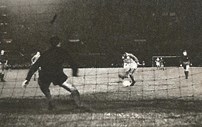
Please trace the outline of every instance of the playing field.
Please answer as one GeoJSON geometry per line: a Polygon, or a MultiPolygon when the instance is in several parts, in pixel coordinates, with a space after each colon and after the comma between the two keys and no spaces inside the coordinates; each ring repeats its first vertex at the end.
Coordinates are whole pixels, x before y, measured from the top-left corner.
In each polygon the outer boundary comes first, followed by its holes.
{"type": "MultiPolygon", "coordinates": [[[[32,80],[26,89],[21,89],[21,84],[25,77],[28,70],[7,70],[6,77],[7,82],[0,84],[0,126],[27,126],[52,126],[56,127],[61,126],[71,126],[75,127],[80,126],[115,126],[113,127],[120,126],[160,126],[158,127],[167,126],[202,126],[202,78],[202,68],[196,68],[192,67],[190,70],[190,75],[189,79],[185,79],[182,68],[172,67],[165,70],[158,70],[155,68],[138,68],[134,75],[137,82],[134,87],[123,87],[121,81],[118,77],[118,74],[122,73],[124,69],[118,68],[81,68],[79,71],[79,77],[69,77],[69,81],[75,84],[75,86],[80,90],[82,101],[92,110],[79,109],[75,107],[75,105],[70,97],[68,92],[56,86],[51,85],[51,92],[54,98],[54,102],[58,108],[55,111],[47,111],[47,104],[45,99],[37,84],[37,81],[32,80]]],[[[71,74],[71,70],[66,68],[65,72],[70,76],[71,74]]]]}

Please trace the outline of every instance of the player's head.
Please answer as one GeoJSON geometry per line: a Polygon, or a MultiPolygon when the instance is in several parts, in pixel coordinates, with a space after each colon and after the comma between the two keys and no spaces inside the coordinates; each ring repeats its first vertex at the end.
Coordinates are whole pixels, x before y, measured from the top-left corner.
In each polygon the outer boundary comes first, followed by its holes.
{"type": "Polygon", "coordinates": [[[122,55],[122,59],[126,59],[127,57],[127,53],[126,52],[122,55]]]}
{"type": "Polygon", "coordinates": [[[187,51],[185,49],[183,52],[184,57],[185,56],[187,56],[187,51]]]}
{"type": "Polygon", "coordinates": [[[4,55],[5,51],[3,50],[1,50],[1,55],[4,55]]]}
{"type": "Polygon", "coordinates": [[[40,55],[40,51],[37,51],[36,55],[40,55]]]}
{"type": "Polygon", "coordinates": [[[50,43],[52,47],[60,47],[61,45],[61,44],[60,40],[58,36],[54,36],[50,38],[50,43]]]}

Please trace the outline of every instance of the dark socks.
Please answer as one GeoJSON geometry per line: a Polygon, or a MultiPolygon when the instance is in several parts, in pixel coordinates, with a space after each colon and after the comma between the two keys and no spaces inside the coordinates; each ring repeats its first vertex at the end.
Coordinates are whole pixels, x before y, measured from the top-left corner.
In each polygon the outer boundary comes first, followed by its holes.
{"type": "Polygon", "coordinates": [[[77,90],[73,90],[71,93],[71,95],[77,106],[80,107],[81,106],[80,95],[79,91],[77,90]]]}
{"type": "Polygon", "coordinates": [[[1,72],[0,77],[1,82],[5,82],[4,77],[4,73],[3,75],[1,72]]]}
{"type": "Polygon", "coordinates": [[[187,71],[183,72],[185,73],[185,78],[188,79],[188,76],[189,72],[187,71]]]}
{"type": "Polygon", "coordinates": [[[133,77],[132,75],[129,75],[132,81],[131,85],[129,86],[134,86],[134,85],[136,82],[133,77]]]}

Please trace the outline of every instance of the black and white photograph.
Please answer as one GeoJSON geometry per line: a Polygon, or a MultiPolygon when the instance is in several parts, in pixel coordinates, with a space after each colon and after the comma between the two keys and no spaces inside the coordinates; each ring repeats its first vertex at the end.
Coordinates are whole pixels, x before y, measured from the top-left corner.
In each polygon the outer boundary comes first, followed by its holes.
{"type": "Polygon", "coordinates": [[[198,127],[202,126],[202,0],[0,0],[0,127],[182,127],[198,127]]]}

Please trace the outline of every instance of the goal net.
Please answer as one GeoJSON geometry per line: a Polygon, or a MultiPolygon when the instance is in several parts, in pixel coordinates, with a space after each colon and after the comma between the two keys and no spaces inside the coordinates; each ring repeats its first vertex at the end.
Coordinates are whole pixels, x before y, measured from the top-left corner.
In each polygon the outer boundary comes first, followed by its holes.
{"type": "Polygon", "coordinates": [[[178,67],[169,67],[164,71],[151,67],[146,67],[144,68],[138,68],[134,74],[136,84],[131,87],[124,87],[121,79],[118,78],[118,74],[122,74],[125,70],[122,68],[79,68],[79,77],[71,77],[71,69],[65,69],[65,73],[69,75],[69,82],[72,82],[77,87],[81,94],[81,101],[88,105],[91,111],[76,108],[76,107],[68,92],[57,86],[51,85],[50,89],[53,96],[53,100],[57,107],[56,111],[47,111],[47,102],[36,81],[32,78],[29,86],[25,89],[21,89],[21,84],[25,77],[28,70],[8,70],[5,76],[6,82],[1,82],[0,89],[0,112],[1,114],[0,119],[4,121],[0,125],[16,124],[16,119],[18,125],[30,125],[34,124],[39,125],[49,125],[53,126],[57,123],[58,125],[69,124],[73,126],[77,125],[82,126],[85,122],[85,125],[95,127],[99,122],[99,126],[128,125],[140,125],[144,124],[149,125],[158,125],[166,119],[166,124],[180,124],[177,122],[173,122],[172,116],[180,121],[184,121],[186,119],[193,119],[192,123],[195,123],[195,117],[200,117],[200,113],[195,112],[201,110],[202,89],[201,84],[202,68],[191,67],[189,79],[185,79],[183,69],[178,67]],[[181,111],[182,109],[191,111],[190,115],[186,115],[181,111]],[[172,112],[170,113],[164,113],[166,112],[172,112]],[[49,123],[46,121],[52,121],[49,123]],[[143,121],[139,119],[144,119],[143,121]]]}
{"type": "MultiPolygon", "coordinates": [[[[0,127],[59,127],[128,127],[151,126],[157,127],[170,126],[202,126],[202,117],[201,113],[202,105],[202,68],[198,67],[190,67],[189,78],[185,79],[183,67],[179,67],[178,56],[152,56],[153,67],[149,67],[151,62],[151,54],[156,46],[150,46],[155,42],[159,43],[159,40],[166,40],[173,36],[172,41],[176,39],[181,41],[186,39],[181,37],[187,34],[188,29],[182,29],[188,18],[197,19],[201,18],[193,18],[190,13],[183,15],[183,11],[192,12],[197,8],[201,10],[200,4],[196,4],[199,0],[192,4],[188,2],[171,0],[172,4],[165,0],[0,0],[0,50],[11,51],[13,61],[9,60],[13,68],[6,69],[4,78],[7,82],[0,82],[0,127]],[[45,97],[41,91],[38,84],[38,72],[36,72],[36,79],[32,78],[29,84],[25,90],[21,86],[27,74],[32,54],[37,50],[44,51],[49,47],[49,38],[53,35],[58,35],[61,39],[65,48],[72,51],[70,53],[75,54],[79,64],[84,63],[79,69],[78,77],[71,77],[72,71],[69,67],[63,70],[68,76],[68,81],[74,84],[81,94],[81,100],[90,109],[78,108],[75,104],[69,92],[58,86],[51,84],[50,90],[56,109],[51,111],[48,110],[48,103],[45,97]],[[122,62],[121,56],[123,52],[129,52],[134,53],[140,61],[144,60],[146,63],[146,67],[139,66],[133,75],[136,82],[134,86],[124,87],[123,80],[117,76],[126,72],[121,66],[122,62]],[[166,69],[162,70],[156,69],[154,61],[158,57],[162,57],[165,62],[166,69]],[[179,10],[179,15],[184,16],[187,18],[179,17],[183,22],[174,21],[172,24],[168,17],[175,18],[175,9],[179,10]],[[176,25],[180,25],[179,32],[174,37],[172,33],[176,25]],[[160,15],[169,10],[173,10],[166,17],[160,15]],[[187,6],[188,4],[196,7],[187,6]],[[23,65],[26,61],[26,67],[23,65]],[[173,8],[168,7],[174,5],[173,8]],[[77,54],[82,54],[81,57],[77,54]]],[[[194,22],[194,27],[200,22],[194,22]]],[[[190,41],[192,36],[186,41],[190,41]]],[[[159,45],[162,50],[164,49],[159,45]]]]}

